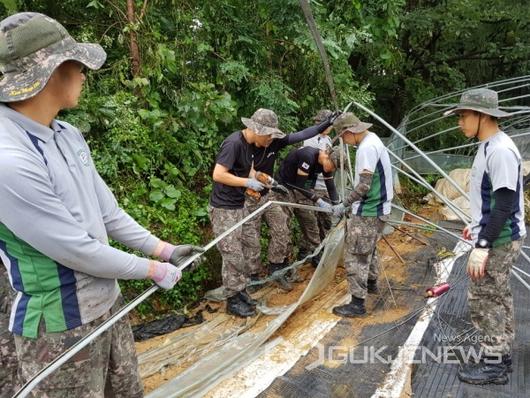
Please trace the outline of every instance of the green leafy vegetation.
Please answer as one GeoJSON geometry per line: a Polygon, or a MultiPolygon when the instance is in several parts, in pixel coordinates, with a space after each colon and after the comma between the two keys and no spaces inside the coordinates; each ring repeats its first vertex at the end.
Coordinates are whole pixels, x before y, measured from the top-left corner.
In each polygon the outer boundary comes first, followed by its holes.
{"type": "MultiPolygon", "coordinates": [[[[224,138],[241,127],[239,117],[251,115],[257,107],[269,107],[279,114],[281,128],[288,132],[305,127],[319,108],[331,106],[322,65],[297,0],[218,0],[212,1],[138,0],[131,2],[112,0],[2,0],[0,4],[0,17],[19,11],[38,11],[56,18],[79,40],[98,42],[106,49],[109,58],[101,71],[89,72],[84,94],[78,108],[61,116],[81,129],[90,145],[97,168],[125,210],[140,223],[162,238],[174,243],[205,243],[212,239],[207,213],[212,169],[218,148],[224,138]],[[127,5],[133,6],[132,14],[128,14],[127,5]]],[[[407,111],[424,100],[468,86],[523,74],[528,70],[530,9],[525,2],[512,0],[370,0],[338,0],[334,1],[312,1],[311,5],[328,52],[341,107],[354,100],[368,105],[396,126],[407,111]]],[[[147,304],[140,308],[141,312],[175,309],[198,299],[205,290],[219,283],[220,259],[213,251],[201,267],[184,277],[176,289],[160,293],[157,306],[147,304]]],[[[150,282],[130,281],[121,283],[127,296],[132,297],[147,287],[150,282]]],[[[408,183],[407,188],[414,197],[425,194],[408,183]]]]}

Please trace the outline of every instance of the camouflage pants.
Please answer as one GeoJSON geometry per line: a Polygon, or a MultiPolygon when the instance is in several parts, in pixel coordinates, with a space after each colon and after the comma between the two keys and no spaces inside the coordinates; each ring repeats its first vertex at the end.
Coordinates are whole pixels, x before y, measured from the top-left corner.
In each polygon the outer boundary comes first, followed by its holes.
{"type": "MultiPolygon", "coordinates": [[[[228,296],[232,296],[245,289],[248,283],[249,270],[245,258],[243,248],[245,244],[241,226],[234,231],[218,243],[217,247],[222,257],[222,277],[223,285],[228,296]]],[[[209,216],[215,236],[218,236],[234,225],[242,220],[247,214],[245,209],[228,209],[216,208],[209,206],[209,216]]]]}
{"type": "Polygon", "coordinates": [[[523,240],[518,240],[505,245],[490,249],[486,265],[486,273],[484,277],[477,281],[470,280],[468,290],[468,302],[472,323],[481,334],[480,338],[481,346],[488,355],[506,354],[511,352],[514,336],[513,300],[510,283],[510,276],[512,267],[519,255],[523,240]]]}
{"type": "MultiPolygon", "coordinates": [[[[314,211],[287,207],[283,207],[283,209],[287,215],[287,226],[289,226],[293,215],[296,217],[300,226],[302,234],[302,238],[299,244],[299,252],[310,254],[321,243],[320,238],[318,225],[316,216],[314,211]]],[[[294,203],[302,204],[312,206],[316,206],[312,201],[296,190],[289,190],[289,196],[284,195],[284,201],[294,203]]]]}
{"type": "MultiPolygon", "coordinates": [[[[325,237],[326,235],[331,228],[332,224],[331,214],[324,212],[317,212],[316,214],[319,231],[319,235],[321,242],[325,237]]],[[[327,189],[315,189],[315,193],[320,197],[330,199],[328,194],[327,189]]]]}
{"type": "Polygon", "coordinates": [[[344,261],[349,287],[350,294],[358,298],[366,298],[367,292],[367,279],[373,280],[377,279],[379,270],[379,258],[377,252],[377,243],[381,236],[384,228],[384,223],[379,217],[363,217],[354,215],[350,215],[347,221],[346,227],[345,248],[345,257],[344,261]]]}
{"type": "MultiPolygon", "coordinates": [[[[259,273],[264,269],[261,263],[261,246],[260,242],[262,217],[269,227],[270,235],[268,250],[268,259],[270,263],[283,263],[288,254],[290,239],[290,231],[287,224],[287,216],[280,206],[276,205],[271,205],[262,213],[243,225],[242,233],[245,244],[243,247],[244,256],[248,263],[248,270],[250,274],[259,273]]],[[[248,215],[256,210],[270,200],[283,200],[283,195],[277,198],[270,191],[258,200],[247,196],[245,203],[245,208],[248,215]]]]}
{"type": "Polygon", "coordinates": [[[0,261],[0,398],[10,397],[22,386],[18,383],[17,368],[17,361],[16,350],[13,336],[8,329],[11,304],[14,294],[11,288],[5,268],[0,261]]]}
{"type": "MultiPolygon", "coordinates": [[[[126,398],[143,397],[143,388],[139,375],[135,347],[131,328],[127,318],[122,318],[111,329],[100,336],[44,380],[33,390],[32,396],[42,398],[60,398],[81,397],[85,398],[120,397],[126,398]]],[[[19,362],[21,377],[25,383],[46,364],[74,344],[107,319],[121,308],[123,300],[120,296],[113,308],[103,316],[94,321],[74,329],[58,333],[45,333],[42,321],[39,330],[39,336],[36,340],[20,336],[15,336],[15,340],[19,362]]]]}

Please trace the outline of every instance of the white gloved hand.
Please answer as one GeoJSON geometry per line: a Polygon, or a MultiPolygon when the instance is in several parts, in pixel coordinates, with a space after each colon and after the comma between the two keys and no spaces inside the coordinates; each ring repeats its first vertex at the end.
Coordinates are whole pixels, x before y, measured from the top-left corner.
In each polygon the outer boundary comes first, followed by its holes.
{"type": "Polygon", "coordinates": [[[329,203],[325,201],[321,198],[320,198],[316,201],[316,205],[321,208],[326,209],[332,209],[333,206],[329,203]]]}
{"type": "Polygon", "coordinates": [[[486,269],[486,264],[489,252],[489,248],[473,248],[469,255],[467,265],[467,273],[474,281],[481,279],[485,275],[486,269]]]}
{"type": "Polygon", "coordinates": [[[259,192],[265,189],[265,185],[256,179],[254,178],[248,178],[246,182],[245,181],[245,186],[250,189],[254,191],[259,192]]]}
{"type": "Polygon", "coordinates": [[[345,212],[346,209],[343,203],[338,203],[340,204],[334,205],[332,208],[334,218],[335,217],[339,218],[343,216],[345,212]]]}
{"type": "Polygon", "coordinates": [[[180,280],[182,275],[180,270],[172,264],[168,263],[161,263],[156,261],[152,261],[149,266],[148,278],[153,280],[157,285],[164,289],[170,289],[174,287],[176,283],[180,280]]]}

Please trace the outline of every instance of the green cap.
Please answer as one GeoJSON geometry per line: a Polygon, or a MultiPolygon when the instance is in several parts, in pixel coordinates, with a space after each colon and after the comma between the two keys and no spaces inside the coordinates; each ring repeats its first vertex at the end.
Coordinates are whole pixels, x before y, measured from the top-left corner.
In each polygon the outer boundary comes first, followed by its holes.
{"type": "Polygon", "coordinates": [[[359,120],[353,113],[349,112],[345,112],[338,116],[336,120],[334,121],[333,126],[336,132],[340,135],[348,131],[354,133],[361,133],[369,129],[373,125],[370,123],[366,123],[359,120]]]}
{"type": "Polygon", "coordinates": [[[106,58],[106,53],[99,44],[78,43],[71,37],[63,26],[53,19],[42,14],[30,12],[26,12],[13,15],[0,21],[0,70],[4,77],[0,82],[0,102],[10,102],[28,99],[36,95],[44,88],[55,69],[66,61],[77,61],[94,70],[102,66],[106,58]]]}
{"type": "Polygon", "coordinates": [[[497,92],[486,88],[479,88],[466,91],[462,94],[459,104],[453,104],[454,108],[444,112],[444,116],[456,114],[460,111],[465,110],[469,110],[478,112],[499,118],[502,118],[512,116],[512,114],[499,109],[497,92]]]}

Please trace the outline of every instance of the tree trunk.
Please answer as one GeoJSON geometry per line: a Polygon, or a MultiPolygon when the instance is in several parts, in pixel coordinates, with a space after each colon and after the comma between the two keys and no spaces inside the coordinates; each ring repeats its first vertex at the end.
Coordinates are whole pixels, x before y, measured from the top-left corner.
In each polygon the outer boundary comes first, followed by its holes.
{"type": "Polygon", "coordinates": [[[134,78],[139,75],[141,67],[141,60],[139,48],[137,38],[136,31],[132,28],[135,26],[137,19],[136,21],[135,7],[134,0],[127,0],[127,14],[128,22],[131,28],[129,32],[130,38],[130,45],[129,43],[130,51],[130,55],[132,66],[131,71],[134,78]]]}

